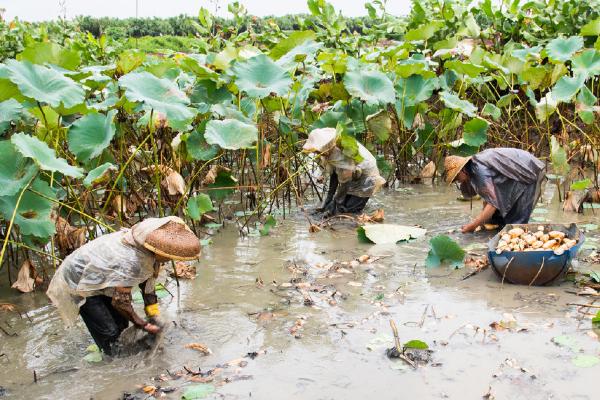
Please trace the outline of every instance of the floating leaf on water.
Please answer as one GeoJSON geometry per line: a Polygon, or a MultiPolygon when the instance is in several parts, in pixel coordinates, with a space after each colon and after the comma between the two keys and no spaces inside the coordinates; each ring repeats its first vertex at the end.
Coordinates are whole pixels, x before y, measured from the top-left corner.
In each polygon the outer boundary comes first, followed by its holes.
{"type": "Polygon", "coordinates": [[[577,340],[573,337],[568,335],[562,335],[552,338],[552,342],[556,344],[561,347],[565,347],[569,349],[574,352],[579,352],[581,349],[581,347],[577,340]]]}
{"type": "Polygon", "coordinates": [[[587,232],[595,230],[596,230],[600,227],[596,224],[590,223],[589,224],[585,224],[581,225],[581,229],[582,228],[587,232]]]}
{"type": "Polygon", "coordinates": [[[429,348],[428,344],[420,340],[410,340],[403,345],[403,348],[420,349],[425,350],[429,348]]]}
{"type": "Polygon", "coordinates": [[[585,202],[587,203],[583,203],[583,208],[586,209],[600,209],[600,203],[589,203],[585,202]]]}
{"type": "Polygon", "coordinates": [[[272,228],[276,226],[277,222],[273,216],[272,215],[268,215],[265,220],[264,224],[263,225],[259,230],[261,236],[267,236],[272,228]]]}
{"type": "Polygon", "coordinates": [[[187,387],[182,396],[182,400],[190,400],[201,399],[205,398],[211,394],[215,392],[215,387],[211,384],[198,384],[191,386],[187,387]]]}
{"type": "Polygon", "coordinates": [[[223,227],[223,225],[218,223],[207,223],[203,225],[203,226],[209,229],[219,229],[223,227]]]}
{"type": "Polygon", "coordinates": [[[548,210],[543,208],[538,208],[534,209],[533,213],[536,214],[547,214],[548,212],[548,210]]]}
{"type": "Polygon", "coordinates": [[[394,244],[400,241],[407,241],[411,239],[416,239],[425,235],[427,231],[424,229],[416,227],[388,224],[368,224],[358,228],[357,232],[360,240],[377,244],[394,244]]]}
{"type": "Polygon", "coordinates": [[[91,344],[86,348],[86,352],[100,352],[100,351],[99,347],[95,344],[91,344]]]}
{"type": "Polygon", "coordinates": [[[463,266],[463,260],[466,252],[454,241],[449,237],[445,235],[438,235],[430,240],[430,249],[426,261],[426,267],[439,267],[442,263],[447,262],[454,268],[459,268],[463,266]]]}
{"type": "Polygon", "coordinates": [[[91,363],[97,363],[102,361],[103,360],[102,353],[100,352],[92,352],[83,357],[84,360],[91,363]]]}
{"type": "Polygon", "coordinates": [[[590,355],[577,355],[571,360],[574,365],[581,368],[589,368],[597,365],[600,364],[600,358],[596,356],[590,355]]]}
{"type": "Polygon", "coordinates": [[[213,243],[212,239],[208,238],[210,239],[204,239],[200,240],[200,245],[203,247],[208,246],[213,243]]]}

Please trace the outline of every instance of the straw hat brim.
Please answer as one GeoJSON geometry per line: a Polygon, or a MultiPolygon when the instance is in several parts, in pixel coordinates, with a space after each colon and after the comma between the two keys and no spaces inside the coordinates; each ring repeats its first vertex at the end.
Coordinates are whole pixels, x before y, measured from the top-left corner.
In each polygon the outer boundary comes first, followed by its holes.
{"type": "Polygon", "coordinates": [[[454,166],[453,170],[449,171],[448,172],[446,176],[446,181],[448,185],[452,184],[456,178],[458,174],[462,171],[465,166],[472,158],[473,157],[465,157],[461,162],[455,166],[454,166]]]}
{"type": "Polygon", "coordinates": [[[199,240],[194,233],[189,230],[186,225],[173,222],[168,223],[153,231],[147,236],[143,246],[150,251],[158,255],[172,260],[185,261],[193,260],[199,258],[201,249],[199,240]]]}

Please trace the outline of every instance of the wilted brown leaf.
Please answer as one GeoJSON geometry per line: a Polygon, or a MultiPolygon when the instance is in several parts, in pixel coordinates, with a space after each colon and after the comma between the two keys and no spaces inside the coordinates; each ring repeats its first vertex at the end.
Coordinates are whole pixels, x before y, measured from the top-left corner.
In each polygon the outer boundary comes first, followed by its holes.
{"type": "Polygon", "coordinates": [[[142,389],[144,393],[151,395],[152,395],[156,392],[157,388],[156,387],[152,385],[147,385],[149,386],[144,386],[142,389]]]}
{"type": "Polygon", "coordinates": [[[219,172],[223,171],[228,172],[232,171],[228,168],[220,165],[212,165],[208,172],[201,182],[202,186],[206,186],[215,183],[215,180],[219,172]]]}
{"type": "Polygon", "coordinates": [[[312,233],[316,233],[321,231],[323,229],[319,226],[314,224],[311,224],[309,228],[309,232],[312,233]]]}
{"type": "Polygon", "coordinates": [[[76,228],[70,225],[68,221],[58,215],[55,220],[56,232],[55,236],[57,245],[62,256],[65,257],[84,244],[86,240],[85,235],[87,230],[85,226],[84,227],[76,228]]]}
{"type": "Polygon", "coordinates": [[[424,179],[434,178],[436,171],[436,167],[435,162],[431,161],[426,165],[425,165],[421,171],[419,176],[424,179]]]}
{"type": "Polygon", "coordinates": [[[271,145],[269,144],[265,144],[267,145],[263,146],[262,157],[260,166],[263,169],[267,168],[270,165],[271,161],[271,145]]]}
{"type": "Polygon", "coordinates": [[[379,223],[383,222],[385,218],[385,214],[383,209],[378,209],[371,214],[372,215],[365,214],[361,214],[361,215],[357,217],[357,221],[361,224],[370,223],[379,223]]]}
{"type": "Polygon", "coordinates": [[[34,290],[37,273],[34,267],[28,259],[22,265],[18,273],[17,281],[13,283],[12,287],[24,293],[28,293],[34,290]]]}
{"type": "Polygon", "coordinates": [[[581,212],[583,206],[584,196],[581,192],[575,191],[567,191],[565,195],[565,199],[563,203],[563,211],[568,212],[581,212]]]}
{"type": "Polygon", "coordinates": [[[186,345],[185,344],[185,348],[192,349],[200,352],[206,355],[212,354],[212,351],[206,346],[200,343],[190,343],[186,345]]]}
{"type": "Polygon", "coordinates": [[[16,307],[14,304],[6,303],[0,303],[0,311],[9,312],[18,312],[16,311],[16,307]]]}
{"type": "MultiPolygon", "coordinates": [[[[196,275],[196,266],[185,262],[179,261],[175,263],[175,271],[178,278],[183,279],[195,279],[196,275]]],[[[175,272],[170,275],[175,276],[175,272]]]]}
{"type": "Polygon", "coordinates": [[[171,169],[163,181],[161,183],[166,189],[168,194],[172,196],[179,195],[184,195],[186,191],[186,185],[184,180],[182,176],[177,172],[171,169]]]}

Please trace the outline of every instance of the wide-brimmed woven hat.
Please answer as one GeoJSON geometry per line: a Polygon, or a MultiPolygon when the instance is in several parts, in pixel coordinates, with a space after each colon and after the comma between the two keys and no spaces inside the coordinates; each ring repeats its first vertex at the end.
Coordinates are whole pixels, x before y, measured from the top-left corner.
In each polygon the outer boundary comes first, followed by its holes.
{"type": "Polygon", "coordinates": [[[175,260],[188,261],[196,259],[200,256],[201,249],[199,240],[194,233],[190,231],[188,227],[184,224],[178,223],[174,221],[170,221],[153,231],[147,236],[143,246],[152,252],[163,257],[175,260]]]}
{"type": "Polygon", "coordinates": [[[471,159],[471,157],[447,156],[444,161],[444,166],[446,174],[446,183],[451,184],[456,178],[456,177],[464,167],[471,159]]]}
{"type": "Polygon", "coordinates": [[[303,152],[309,153],[314,152],[324,153],[334,148],[336,143],[337,135],[336,129],[332,128],[320,128],[314,130],[310,132],[309,136],[303,147],[303,152]]]}

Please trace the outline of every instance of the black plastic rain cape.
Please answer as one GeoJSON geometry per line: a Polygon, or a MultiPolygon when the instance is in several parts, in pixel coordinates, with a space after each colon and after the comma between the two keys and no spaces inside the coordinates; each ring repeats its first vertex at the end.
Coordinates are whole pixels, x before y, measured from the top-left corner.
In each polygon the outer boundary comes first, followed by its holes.
{"type": "Polygon", "coordinates": [[[540,188],[544,175],[544,163],[539,160],[529,153],[523,150],[508,148],[487,149],[474,156],[465,168],[470,178],[471,187],[487,202],[495,207],[505,223],[527,223],[540,194],[540,188]]]}

